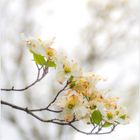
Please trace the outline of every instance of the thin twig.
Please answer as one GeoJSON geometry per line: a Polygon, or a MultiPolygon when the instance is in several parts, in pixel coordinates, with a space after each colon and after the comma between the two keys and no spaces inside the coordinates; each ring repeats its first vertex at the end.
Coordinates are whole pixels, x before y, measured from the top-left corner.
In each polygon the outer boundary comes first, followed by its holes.
{"type": "Polygon", "coordinates": [[[35,109],[30,110],[30,111],[35,112],[39,111],[43,111],[47,110],[53,112],[58,113],[62,112],[62,110],[56,111],[48,108],[56,101],[57,98],[60,94],[62,92],[65,90],[69,83],[67,82],[65,86],[59,91],[58,92],[55,97],[49,104],[48,106],[47,104],[47,106],[43,108],[35,109]]]}
{"type": "Polygon", "coordinates": [[[98,135],[109,134],[114,131],[114,130],[116,126],[113,127],[110,131],[106,132],[93,132],[89,131],[91,132],[86,132],[79,129],[72,124],[70,122],[69,126],[70,126],[75,130],[78,132],[83,133],[81,134],[92,135],[98,135]]]}
{"type": "Polygon", "coordinates": [[[12,86],[12,88],[7,89],[9,88],[1,88],[1,91],[24,91],[28,89],[33,86],[44,78],[48,72],[48,68],[46,68],[40,67],[40,69],[38,65],[36,65],[38,70],[37,76],[36,80],[27,86],[23,88],[19,88],[19,89],[14,88],[14,86],[12,86]],[[40,78],[40,73],[42,69],[43,71],[43,72],[40,78]]]}
{"type": "Polygon", "coordinates": [[[51,103],[46,107],[48,108],[55,102],[60,93],[64,91],[68,85],[69,83],[68,81],[65,86],[60,90],[52,101],[53,102],[49,102],[51,103]]]}
{"type": "Polygon", "coordinates": [[[92,134],[93,132],[97,127],[97,124],[96,126],[94,125],[91,131],[92,134]]]}

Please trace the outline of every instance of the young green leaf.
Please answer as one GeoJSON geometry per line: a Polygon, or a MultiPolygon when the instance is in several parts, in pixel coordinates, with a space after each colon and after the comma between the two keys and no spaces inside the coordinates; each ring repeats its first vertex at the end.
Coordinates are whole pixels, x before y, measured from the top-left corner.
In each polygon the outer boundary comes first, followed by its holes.
{"type": "Polygon", "coordinates": [[[102,115],[99,110],[96,110],[92,113],[91,118],[91,123],[99,125],[102,120],[102,115]]]}
{"type": "Polygon", "coordinates": [[[112,124],[113,123],[105,122],[103,125],[103,127],[110,127],[112,124]]]}
{"type": "Polygon", "coordinates": [[[37,64],[42,65],[46,65],[46,61],[43,56],[33,53],[34,60],[36,63],[37,64]]]}
{"type": "Polygon", "coordinates": [[[55,62],[50,60],[48,60],[46,66],[49,67],[54,67],[55,69],[56,65],[55,62]]]}

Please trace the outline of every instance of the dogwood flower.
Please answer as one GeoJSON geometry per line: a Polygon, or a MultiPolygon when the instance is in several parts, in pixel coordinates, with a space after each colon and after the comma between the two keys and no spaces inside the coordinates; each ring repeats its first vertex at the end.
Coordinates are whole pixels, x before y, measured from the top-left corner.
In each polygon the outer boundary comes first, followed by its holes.
{"type": "Polygon", "coordinates": [[[116,121],[121,124],[128,124],[129,123],[129,119],[128,114],[125,108],[119,107],[117,107],[119,108],[115,110],[115,112],[117,116],[116,121]]]}
{"type": "Polygon", "coordinates": [[[56,53],[55,49],[51,48],[51,47],[53,43],[54,39],[53,39],[46,41],[42,41],[39,37],[39,39],[30,38],[30,39],[25,42],[27,42],[27,46],[31,52],[32,52],[39,55],[44,56],[47,60],[50,59],[48,60],[52,60],[56,59],[56,53]]]}
{"type": "Polygon", "coordinates": [[[100,76],[96,76],[96,75],[92,73],[87,73],[89,74],[85,73],[87,74],[82,74],[82,75],[78,77],[74,77],[73,80],[72,84],[75,84],[71,86],[72,89],[76,91],[76,92],[84,95],[85,97],[90,98],[91,98],[91,94],[94,93],[96,93],[97,92],[96,87],[96,83],[102,79],[100,76]]]}
{"type": "Polygon", "coordinates": [[[58,100],[56,104],[58,106],[63,110],[63,114],[64,120],[68,122],[72,120],[75,116],[75,119],[79,120],[84,118],[88,113],[89,112],[87,108],[86,107],[87,101],[82,97],[84,96],[80,95],[73,91],[69,90],[70,91],[66,91],[68,92],[66,93],[59,99],[58,100]]]}
{"type": "Polygon", "coordinates": [[[35,52],[33,53],[40,55],[45,56],[45,51],[43,46],[44,44],[41,39],[37,39],[31,38],[27,40],[26,39],[27,46],[31,52],[35,52]]]}
{"type": "Polygon", "coordinates": [[[125,124],[129,123],[129,120],[126,110],[118,105],[117,104],[116,100],[118,99],[116,98],[117,99],[113,98],[102,98],[102,101],[96,103],[96,104],[97,109],[101,112],[102,115],[104,120],[107,122],[114,124],[114,123],[118,123],[125,124]]]}
{"type": "Polygon", "coordinates": [[[58,82],[62,84],[72,76],[75,77],[80,77],[78,76],[82,75],[82,69],[77,65],[79,64],[72,62],[74,61],[69,61],[67,57],[65,56],[61,56],[61,58],[58,58],[57,61],[57,75],[56,75],[58,82]]]}

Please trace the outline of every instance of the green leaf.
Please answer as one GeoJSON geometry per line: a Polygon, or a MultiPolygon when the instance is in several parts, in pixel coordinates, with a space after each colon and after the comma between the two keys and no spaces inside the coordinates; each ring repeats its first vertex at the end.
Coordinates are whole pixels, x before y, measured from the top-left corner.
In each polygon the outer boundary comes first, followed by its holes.
{"type": "Polygon", "coordinates": [[[54,61],[48,60],[46,66],[49,67],[55,67],[56,69],[56,65],[54,61]]]}
{"type": "Polygon", "coordinates": [[[36,64],[42,65],[46,65],[46,61],[43,56],[35,53],[33,53],[33,57],[35,62],[36,62],[36,64]]]}
{"type": "Polygon", "coordinates": [[[91,118],[91,123],[99,125],[102,120],[102,115],[99,110],[96,110],[92,113],[91,118]]]}
{"type": "Polygon", "coordinates": [[[113,123],[105,122],[103,125],[103,127],[110,127],[112,124],[113,123]]]}

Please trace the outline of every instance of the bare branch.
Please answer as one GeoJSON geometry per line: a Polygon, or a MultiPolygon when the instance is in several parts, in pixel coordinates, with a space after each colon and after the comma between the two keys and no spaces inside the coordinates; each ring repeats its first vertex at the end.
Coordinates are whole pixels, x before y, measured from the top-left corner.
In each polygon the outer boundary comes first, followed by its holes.
{"type": "Polygon", "coordinates": [[[58,113],[62,112],[62,110],[58,110],[58,111],[50,109],[49,108],[56,100],[57,98],[60,94],[62,92],[65,90],[69,83],[68,81],[65,86],[59,91],[58,92],[55,97],[49,104],[50,105],[45,106],[47,107],[36,109],[31,109],[30,111],[34,112],[43,111],[47,110],[53,112],[58,113]]]}
{"type": "Polygon", "coordinates": [[[35,118],[40,121],[46,123],[52,123],[60,125],[64,125],[62,126],[66,125],[71,127],[78,132],[83,134],[90,135],[95,135],[108,134],[114,131],[114,130],[117,125],[114,125],[111,129],[110,131],[106,132],[100,132],[100,131],[102,127],[102,125],[99,126],[101,127],[99,127],[97,132],[94,132],[94,131],[97,126],[93,126],[95,127],[89,132],[86,132],[79,129],[72,124],[76,122],[79,121],[75,119],[75,116],[74,119],[72,121],[68,122],[64,121],[66,120],[55,119],[57,118],[51,119],[46,120],[33,113],[30,109],[27,108],[29,107],[20,107],[16,105],[9,103],[5,101],[2,101],[1,99],[1,104],[4,105],[6,105],[18,110],[23,111],[35,118]]]}
{"type": "MultiPolygon", "coordinates": [[[[78,132],[83,133],[81,134],[92,135],[98,135],[109,134],[114,131],[114,130],[116,126],[116,125],[113,126],[110,131],[104,132],[93,132],[95,131],[86,132],[81,130],[76,127],[71,123],[68,125],[70,126],[75,130],[78,132]]],[[[95,129],[94,128],[94,130],[95,130],[95,129]]]]}
{"type": "MultiPolygon", "coordinates": [[[[5,101],[1,100],[1,104],[4,105],[6,105],[18,110],[23,111],[27,113],[37,119],[42,122],[50,122],[55,123],[55,121],[58,125],[59,121],[62,122],[62,120],[56,119],[46,120],[41,118],[37,115],[33,113],[31,113],[33,112],[29,110],[31,109],[28,109],[28,107],[23,108],[25,107],[20,107],[16,105],[9,103],[5,101]]],[[[66,124],[64,123],[63,123],[64,125],[66,124]]]]}
{"type": "Polygon", "coordinates": [[[1,91],[24,91],[28,89],[33,86],[44,78],[48,72],[48,68],[45,67],[45,68],[41,66],[39,69],[39,66],[36,64],[38,71],[36,80],[29,85],[23,88],[19,88],[19,89],[14,88],[14,86],[12,86],[12,88],[7,89],[9,88],[2,88],[1,91]],[[41,70],[43,70],[42,75],[41,74],[41,70]]]}
{"type": "Polygon", "coordinates": [[[57,93],[55,97],[52,101],[53,102],[49,102],[51,103],[45,108],[48,108],[49,110],[49,108],[57,99],[57,98],[60,94],[62,92],[65,90],[69,83],[68,81],[67,81],[65,86],[57,93]]]}

